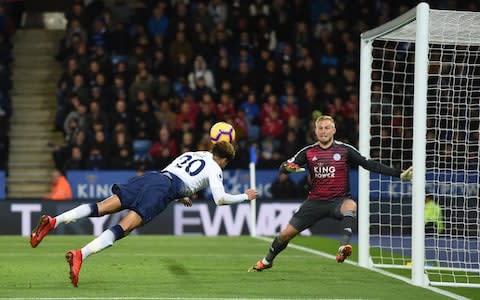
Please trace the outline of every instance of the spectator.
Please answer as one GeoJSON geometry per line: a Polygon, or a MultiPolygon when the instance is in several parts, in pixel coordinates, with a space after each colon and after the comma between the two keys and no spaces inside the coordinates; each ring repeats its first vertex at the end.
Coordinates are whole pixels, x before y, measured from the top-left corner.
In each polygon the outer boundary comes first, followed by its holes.
{"type": "Polygon", "coordinates": [[[298,195],[297,190],[297,188],[295,184],[291,178],[289,178],[289,175],[284,173],[279,173],[278,177],[272,182],[271,189],[272,197],[275,199],[293,199],[298,195]]]}
{"type": "Polygon", "coordinates": [[[165,125],[169,128],[174,128],[176,122],[177,114],[171,110],[170,105],[168,101],[165,100],[160,102],[156,111],[155,112],[155,116],[157,123],[161,126],[165,125]]]}
{"type": "Polygon", "coordinates": [[[164,37],[166,34],[168,30],[169,24],[169,20],[168,16],[165,15],[165,9],[166,7],[164,3],[160,2],[161,3],[157,4],[153,10],[152,16],[149,18],[148,23],[147,25],[150,36],[153,37],[158,35],[162,37],[164,37]]]}
{"type": "Polygon", "coordinates": [[[175,40],[170,44],[169,51],[169,56],[171,61],[175,63],[179,62],[181,57],[184,57],[185,62],[188,62],[192,59],[193,55],[193,51],[191,43],[187,40],[186,41],[185,32],[182,31],[178,31],[175,36],[175,40]]]}
{"type": "Polygon", "coordinates": [[[211,70],[207,68],[207,66],[204,57],[200,56],[196,56],[193,66],[193,70],[188,76],[189,87],[194,91],[197,87],[196,80],[199,78],[203,78],[205,85],[213,91],[216,91],[215,84],[215,79],[211,70]]]}
{"type": "Polygon", "coordinates": [[[274,138],[277,142],[279,138],[280,138],[284,131],[284,123],[283,119],[280,118],[280,114],[277,110],[273,110],[269,116],[264,118],[262,121],[261,132],[264,137],[269,137],[274,138]]]}
{"type": "Polygon", "coordinates": [[[214,23],[225,23],[227,20],[228,13],[228,9],[227,4],[225,4],[223,0],[212,0],[214,1],[209,1],[208,7],[208,11],[214,23]]]}
{"type": "Polygon", "coordinates": [[[111,14],[113,23],[117,24],[119,23],[128,24],[131,22],[132,14],[133,16],[132,8],[128,5],[126,0],[115,0],[111,6],[109,7],[111,14]]]}
{"type": "Polygon", "coordinates": [[[257,97],[254,92],[250,92],[247,97],[247,100],[240,104],[240,109],[245,112],[245,117],[248,123],[248,136],[255,139],[255,140],[259,138],[260,132],[259,124],[260,122],[260,107],[257,102],[257,97]]]}
{"type": "Polygon", "coordinates": [[[179,151],[180,153],[184,153],[190,151],[196,151],[196,147],[195,142],[194,135],[192,132],[188,131],[184,131],[183,135],[182,135],[179,147],[179,151]]]}
{"type": "Polygon", "coordinates": [[[183,89],[176,88],[177,92],[177,95],[181,97],[184,95],[180,92],[182,92],[188,88],[188,85],[187,78],[190,71],[189,62],[186,55],[182,53],[178,55],[178,59],[171,64],[171,75],[172,79],[176,85],[183,85],[183,89]]]}
{"type": "Polygon", "coordinates": [[[83,104],[79,103],[76,107],[75,111],[70,112],[66,118],[64,122],[64,128],[63,126],[66,141],[73,141],[74,134],[79,130],[83,130],[87,129],[87,107],[83,104]]]}
{"type": "Polygon", "coordinates": [[[97,101],[91,101],[89,107],[89,111],[86,117],[86,127],[90,130],[92,130],[93,126],[93,124],[98,123],[102,123],[104,128],[108,128],[107,125],[107,120],[106,116],[102,110],[101,111],[100,103],[97,101]]]}
{"type": "Polygon", "coordinates": [[[292,129],[288,129],[290,130],[286,130],[286,132],[282,138],[281,142],[283,150],[282,154],[286,157],[293,157],[300,147],[301,143],[299,141],[300,138],[297,135],[297,131],[296,131],[292,129]]]}
{"type": "MultiPolygon", "coordinates": [[[[74,95],[78,97],[79,101],[83,103],[87,103],[90,95],[90,92],[88,87],[85,83],[84,81],[84,77],[80,72],[76,72],[72,77],[72,84],[69,86],[67,86],[66,95],[70,98],[74,95]]],[[[77,58],[74,62],[78,62],[77,58]]]]}
{"type": "Polygon", "coordinates": [[[106,42],[107,30],[105,22],[100,18],[96,18],[93,25],[92,33],[90,37],[89,46],[94,47],[104,47],[106,46],[106,42]]]}
{"type": "Polygon", "coordinates": [[[102,169],[106,169],[108,165],[107,157],[104,156],[101,149],[99,148],[97,144],[95,144],[89,149],[89,153],[87,158],[85,162],[85,168],[88,169],[95,170],[102,169]]]}
{"type": "MultiPolygon", "coordinates": [[[[160,49],[155,49],[153,54],[152,69],[152,74],[156,77],[154,78],[158,78],[161,76],[166,78],[169,79],[170,72],[170,66],[169,62],[166,58],[165,53],[163,49],[159,48],[160,49]]],[[[167,81],[169,84],[169,80],[167,81]]]]}
{"type": "Polygon", "coordinates": [[[73,53],[77,43],[87,43],[88,41],[87,37],[87,33],[83,27],[79,18],[74,17],[70,20],[70,24],[67,28],[66,37],[60,41],[60,46],[57,54],[56,59],[61,61],[65,59],[69,54],[73,53]]]}
{"type": "Polygon", "coordinates": [[[72,146],[70,149],[70,153],[64,164],[63,168],[61,168],[65,171],[72,170],[80,170],[85,169],[85,165],[84,154],[79,146],[72,146]]]}
{"type": "Polygon", "coordinates": [[[117,57],[121,57],[127,55],[129,51],[130,37],[127,28],[126,24],[121,22],[117,22],[114,27],[112,31],[107,33],[106,40],[106,47],[112,54],[112,58],[117,57]]]}
{"type": "Polygon", "coordinates": [[[123,124],[127,132],[131,132],[132,128],[132,119],[128,111],[128,109],[127,104],[125,100],[118,100],[115,104],[114,110],[110,115],[109,122],[110,120],[109,128],[114,128],[119,124],[123,124]]]}
{"type": "Polygon", "coordinates": [[[210,151],[210,150],[212,146],[211,138],[209,134],[210,133],[203,132],[200,137],[196,147],[197,151],[210,151]]]}
{"type": "Polygon", "coordinates": [[[70,9],[65,12],[65,17],[67,21],[67,28],[70,28],[72,25],[72,21],[75,19],[79,21],[80,25],[84,28],[88,28],[89,22],[87,15],[85,11],[85,8],[82,2],[83,1],[75,1],[70,9]]]}
{"type": "Polygon", "coordinates": [[[163,126],[158,130],[158,134],[157,138],[149,150],[150,155],[155,164],[155,167],[160,169],[166,166],[172,159],[178,155],[177,144],[174,138],[171,137],[170,132],[167,126],[163,126]]]}
{"type": "Polygon", "coordinates": [[[11,17],[13,25],[16,29],[21,27],[21,23],[22,17],[25,10],[25,0],[11,0],[9,1],[2,1],[4,4],[7,12],[10,17],[11,17]]]}
{"type": "Polygon", "coordinates": [[[197,21],[194,25],[194,32],[192,36],[192,47],[195,51],[196,55],[200,55],[206,59],[206,61],[210,61],[213,55],[211,48],[210,42],[210,38],[209,33],[205,32],[205,31],[201,23],[197,21]]]}
{"type": "Polygon", "coordinates": [[[130,169],[134,167],[133,160],[133,156],[132,145],[127,136],[126,132],[124,130],[120,130],[115,132],[114,138],[114,142],[109,156],[109,162],[110,168],[115,169],[130,169]]]}
{"type": "Polygon", "coordinates": [[[182,102],[180,106],[180,109],[176,119],[175,130],[180,130],[182,127],[187,126],[188,130],[191,131],[195,130],[196,120],[195,116],[196,115],[191,112],[191,106],[190,104],[186,102],[182,102]]]}
{"type": "Polygon", "coordinates": [[[5,7],[4,9],[4,4],[0,4],[0,34],[2,34],[9,37],[14,35],[16,29],[15,26],[14,22],[10,16],[6,14],[5,7]]]}
{"type": "Polygon", "coordinates": [[[217,118],[221,120],[224,119],[229,118],[233,118],[236,114],[235,106],[229,93],[222,93],[220,96],[220,103],[217,104],[216,110],[217,118]]]}
{"type": "Polygon", "coordinates": [[[52,200],[56,201],[67,200],[73,200],[72,192],[70,184],[65,176],[56,168],[51,175],[51,180],[52,180],[50,193],[42,197],[46,200],[52,200]]]}
{"type": "Polygon", "coordinates": [[[129,98],[133,100],[137,99],[138,92],[140,92],[140,91],[144,92],[147,97],[151,97],[152,92],[151,88],[152,86],[153,78],[148,72],[145,68],[136,75],[135,80],[131,85],[129,89],[129,98]]]}
{"type": "Polygon", "coordinates": [[[79,147],[81,153],[86,153],[89,146],[87,142],[87,138],[85,130],[79,130],[75,132],[75,133],[72,141],[68,141],[63,145],[59,146],[54,144],[50,142],[47,145],[51,148],[53,160],[54,160],[56,168],[60,170],[63,169],[66,160],[70,157],[72,148],[73,146],[79,147]]]}
{"type": "Polygon", "coordinates": [[[298,196],[304,198],[308,197],[308,195],[312,187],[312,183],[311,179],[310,174],[306,174],[299,182],[298,180],[297,186],[298,196]]]}
{"type": "Polygon", "coordinates": [[[209,94],[205,94],[203,98],[208,100],[201,101],[199,114],[197,115],[196,124],[195,128],[204,130],[205,132],[205,127],[208,127],[207,132],[211,126],[217,121],[217,118],[214,112],[216,108],[211,99],[211,97],[209,94]]]}

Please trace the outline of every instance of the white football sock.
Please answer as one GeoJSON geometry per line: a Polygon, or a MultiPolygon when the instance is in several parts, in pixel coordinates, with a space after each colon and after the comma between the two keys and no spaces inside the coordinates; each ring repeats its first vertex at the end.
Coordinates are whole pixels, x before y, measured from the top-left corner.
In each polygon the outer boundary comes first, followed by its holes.
{"type": "Polygon", "coordinates": [[[56,221],[55,228],[60,224],[66,223],[70,223],[82,218],[84,218],[88,216],[92,213],[92,208],[91,210],[90,204],[83,204],[79,206],[63,213],[55,217],[56,221]]]}
{"type": "Polygon", "coordinates": [[[108,229],[95,239],[81,249],[83,261],[85,259],[92,254],[99,252],[104,249],[108,247],[112,246],[115,240],[115,235],[111,229],[108,229]]]}

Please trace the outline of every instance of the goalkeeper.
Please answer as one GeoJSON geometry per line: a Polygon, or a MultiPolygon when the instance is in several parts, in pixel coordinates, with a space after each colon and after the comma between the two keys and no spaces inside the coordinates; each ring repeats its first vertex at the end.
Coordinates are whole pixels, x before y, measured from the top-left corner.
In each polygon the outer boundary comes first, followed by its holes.
{"type": "Polygon", "coordinates": [[[333,140],[336,132],[335,123],[332,117],[323,115],[317,118],[315,122],[315,131],[318,142],[305,147],[281,165],[280,172],[286,173],[304,171],[306,167],[313,182],[307,198],[292,217],[287,225],[273,241],[265,257],[248,270],[254,272],[261,271],[272,267],[273,261],[278,254],[287,247],[289,241],[302,231],[312,226],[318,221],[328,217],[341,220],[343,229],[336,258],[337,262],[342,263],[352,252],[350,241],[356,221],[357,206],[351,195],[348,181],[349,169],[361,166],[370,171],[382,174],[401,178],[403,180],[410,180],[412,175],[412,167],[404,171],[386,166],[376,161],[364,158],[353,146],[333,140]]]}
{"type": "Polygon", "coordinates": [[[126,236],[135,229],[148,223],[165,209],[174,199],[190,207],[192,203],[189,197],[201,190],[210,187],[216,205],[227,205],[255,199],[257,195],[256,189],[247,189],[244,193],[235,195],[224,192],[222,171],[235,156],[235,150],[232,144],[222,141],[214,144],[210,152],[205,151],[187,152],[179,156],[160,172],[147,172],[141,176],[134,177],[124,184],[115,184],[112,188],[113,195],[98,203],[80,205],[55,217],[43,215],[40,220],[39,224],[33,231],[30,238],[31,247],[37,247],[46,235],[53,230],[60,224],[70,223],[86,217],[97,217],[118,212],[124,209],[128,209],[128,213],[114,226],[80,249],[70,250],[65,254],[70,268],[70,278],[73,285],[78,286],[79,275],[82,264],[86,258],[111,246],[116,241],[126,236]]]}

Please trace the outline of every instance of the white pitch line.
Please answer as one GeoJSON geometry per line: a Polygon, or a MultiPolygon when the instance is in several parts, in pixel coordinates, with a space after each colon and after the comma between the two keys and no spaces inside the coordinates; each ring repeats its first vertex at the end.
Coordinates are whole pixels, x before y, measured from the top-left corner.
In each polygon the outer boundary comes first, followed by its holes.
{"type": "Polygon", "coordinates": [[[1,298],[0,299],[17,300],[33,300],[31,299],[39,300],[59,300],[63,299],[80,300],[95,300],[93,299],[102,300],[366,300],[368,299],[354,298],[205,298],[207,297],[199,298],[197,297],[193,298],[171,297],[76,297],[66,298],[68,297],[55,298],[1,298]]]}
{"type": "MultiPolygon", "coordinates": [[[[102,256],[119,257],[171,257],[174,253],[145,253],[137,252],[132,254],[124,253],[108,253],[102,254],[102,256]]],[[[240,257],[251,257],[256,255],[256,253],[245,253],[241,254],[190,254],[187,256],[192,257],[233,257],[231,256],[240,257]]],[[[33,255],[26,253],[18,253],[20,254],[12,253],[0,253],[0,257],[30,257],[33,255]]],[[[36,257],[55,257],[64,256],[64,252],[60,253],[47,253],[35,254],[36,257]]],[[[303,259],[306,258],[301,255],[292,255],[288,257],[303,259]]]]}
{"type": "MultiPolygon", "coordinates": [[[[309,248],[289,243],[288,247],[290,247],[302,251],[316,255],[321,256],[328,259],[335,259],[335,256],[331,255],[327,253],[316,250],[309,248]]],[[[457,294],[434,287],[427,286],[425,287],[421,287],[442,295],[449,297],[456,300],[470,300],[470,299],[457,294]]],[[[411,281],[407,278],[396,274],[394,274],[384,270],[376,268],[364,268],[370,270],[395,279],[403,281],[411,285],[413,285],[411,281]]],[[[257,239],[271,243],[273,239],[264,237],[252,237],[257,239]]],[[[348,263],[355,266],[363,268],[353,261],[345,260],[344,263],[348,263]]]]}

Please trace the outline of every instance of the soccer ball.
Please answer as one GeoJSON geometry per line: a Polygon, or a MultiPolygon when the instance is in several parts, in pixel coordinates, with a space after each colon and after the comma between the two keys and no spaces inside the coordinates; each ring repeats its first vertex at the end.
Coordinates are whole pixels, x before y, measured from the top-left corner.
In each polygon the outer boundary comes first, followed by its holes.
{"type": "Polygon", "coordinates": [[[225,122],[217,122],[211,127],[210,132],[210,136],[212,143],[215,143],[221,141],[225,141],[231,143],[235,140],[235,130],[232,125],[229,124],[225,122]]]}

